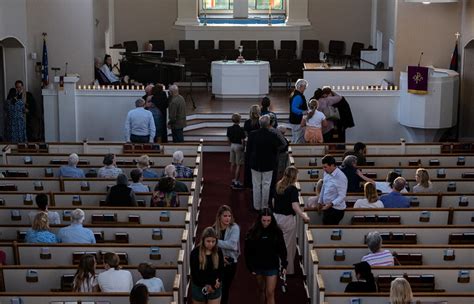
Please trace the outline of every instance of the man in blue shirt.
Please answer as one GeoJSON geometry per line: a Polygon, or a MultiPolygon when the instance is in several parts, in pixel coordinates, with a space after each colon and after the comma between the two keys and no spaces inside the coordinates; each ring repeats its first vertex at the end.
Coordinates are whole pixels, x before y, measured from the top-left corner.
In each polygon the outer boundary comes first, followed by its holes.
{"type": "Polygon", "coordinates": [[[397,177],[393,183],[392,192],[388,194],[382,195],[380,199],[382,202],[385,208],[410,208],[410,201],[409,197],[403,196],[400,192],[405,188],[406,184],[406,180],[402,177],[397,177]]]}
{"type": "Polygon", "coordinates": [[[84,228],[82,224],[85,218],[85,214],[83,210],[79,209],[75,209],[71,214],[71,225],[61,228],[58,232],[58,237],[61,243],[67,243],[96,244],[96,241],[93,233],[90,229],[84,228]]]}
{"type": "Polygon", "coordinates": [[[59,174],[60,177],[75,178],[85,178],[85,174],[84,174],[83,170],[76,167],[79,161],[79,156],[75,153],[73,153],[69,155],[68,160],[68,165],[62,166],[60,167],[59,174]]]}
{"type": "Polygon", "coordinates": [[[295,90],[290,98],[290,110],[289,121],[291,125],[292,131],[292,143],[304,143],[304,129],[301,125],[302,117],[306,114],[307,110],[307,104],[306,99],[304,95],[305,90],[308,85],[307,81],[303,79],[297,79],[295,86],[295,90]]]}
{"type": "Polygon", "coordinates": [[[140,98],[135,103],[136,108],[128,112],[125,124],[125,138],[126,142],[141,143],[153,143],[156,131],[154,120],[152,113],[144,108],[145,104],[144,100],[140,98]]]}

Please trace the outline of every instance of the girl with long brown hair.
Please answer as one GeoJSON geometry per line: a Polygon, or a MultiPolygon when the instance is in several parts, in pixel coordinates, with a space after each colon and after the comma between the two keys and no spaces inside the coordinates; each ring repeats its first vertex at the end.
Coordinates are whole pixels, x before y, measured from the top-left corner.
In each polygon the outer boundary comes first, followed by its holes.
{"type": "Polygon", "coordinates": [[[96,270],[96,260],[94,256],[90,254],[86,254],[81,257],[76,274],[75,275],[73,283],[73,291],[78,292],[95,292],[99,291],[98,281],[97,280],[97,276],[95,272],[96,270]]]}
{"type": "Polygon", "coordinates": [[[217,246],[218,238],[216,231],[211,227],[206,227],[202,233],[200,243],[191,251],[190,258],[191,278],[192,298],[194,304],[208,303],[209,304],[219,304],[222,292],[222,281],[224,264],[224,260],[222,252],[217,246]]]}
{"type": "Polygon", "coordinates": [[[305,221],[309,221],[309,217],[301,210],[299,203],[299,193],[296,187],[298,169],[293,166],[287,167],[281,180],[277,182],[273,206],[274,214],[276,221],[283,233],[287,251],[288,261],[287,274],[294,274],[294,259],[296,252],[296,222],[295,215],[297,214],[305,221]]]}

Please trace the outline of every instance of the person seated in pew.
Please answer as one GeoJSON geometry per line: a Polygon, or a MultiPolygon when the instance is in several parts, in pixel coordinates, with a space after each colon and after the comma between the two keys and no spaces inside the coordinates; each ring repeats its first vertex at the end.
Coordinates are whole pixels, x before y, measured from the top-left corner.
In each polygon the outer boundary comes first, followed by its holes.
{"type": "Polygon", "coordinates": [[[416,174],[415,176],[417,184],[413,188],[413,192],[416,193],[432,192],[433,188],[432,184],[430,180],[429,174],[427,170],[423,168],[419,168],[416,170],[416,174]]]}
{"type": "Polygon", "coordinates": [[[115,154],[111,153],[109,153],[104,156],[104,160],[103,161],[104,167],[100,168],[98,172],[98,177],[101,178],[116,178],[118,175],[123,173],[122,169],[116,167],[116,158],[115,154]]]}
{"type": "Polygon", "coordinates": [[[406,196],[401,195],[401,191],[406,187],[406,181],[403,177],[399,177],[394,180],[392,191],[389,193],[381,196],[380,200],[383,202],[385,208],[410,208],[410,198],[406,196]]]}
{"type": "Polygon", "coordinates": [[[369,263],[365,262],[360,262],[355,264],[354,265],[354,269],[356,276],[357,281],[353,281],[348,284],[345,289],[345,292],[351,292],[355,293],[362,292],[377,292],[377,287],[373,273],[371,271],[371,267],[369,263]]]}
{"type": "Polygon", "coordinates": [[[362,257],[361,261],[369,263],[372,266],[394,266],[394,258],[392,254],[389,250],[382,250],[382,238],[378,232],[375,231],[368,234],[366,239],[367,245],[371,253],[368,254],[362,257]]]}
{"type": "Polygon", "coordinates": [[[178,195],[174,189],[176,181],[170,177],[162,177],[157,184],[154,189],[151,199],[150,203],[150,207],[179,207],[180,203],[178,195]]]}
{"type": "Polygon", "coordinates": [[[142,170],[143,178],[159,178],[160,176],[157,172],[151,169],[150,168],[150,159],[148,155],[142,155],[137,161],[137,168],[142,170]]]}
{"type": "Polygon", "coordinates": [[[150,192],[150,190],[148,186],[142,183],[143,181],[143,173],[141,169],[133,169],[130,173],[131,178],[133,182],[128,186],[136,193],[145,193],[150,192]]]}
{"type": "Polygon", "coordinates": [[[174,151],[173,156],[172,165],[174,165],[176,169],[176,178],[192,178],[193,176],[193,170],[187,166],[183,165],[184,157],[183,152],[181,151],[174,151]]]}
{"type": "Polygon", "coordinates": [[[413,299],[413,296],[411,287],[408,281],[404,278],[397,278],[391,282],[390,295],[390,303],[393,304],[408,304],[412,303],[413,299]]]}
{"type": "MultiPolygon", "coordinates": [[[[389,171],[386,177],[386,181],[382,182],[375,182],[377,191],[379,191],[383,194],[386,194],[391,192],[393,187],[393,183],[396,178],[401,177],[399,176],[401,175],[394,171],[389,171]]],[[[405,187],[404,189],[403,189],[399,192],[404,193],[408,193],[408,192],[405,187]]]]}
{"type": "Polygon", "coordinates": [[[116,185],[112,186],[109,191],[106,198],[106,205],[109,206],[125,207],[130,206],[138,206],[137,204],[136,197],[134,192],[128,185],[128,179],[125,174],[121,174],[117,176],[117,181],[116,185]]]}
{"type": "Polygon", "coordinates": [[[59,241],[55,234],[50,231],[48,216],[48,214],[44,212],[39,212],[35,217],[31,228],[27,231],[25,241],[27,243],[58,243],[59,241]]]}
{"type": "Polygon", "coordinates": [[[138,280],[135,284],[143,284],[147,287],[149,292],[165,292],[164,286],[162,280],[156,277],[156,269],[149,263],[140,263],[138,266],[138,270],[141,275],[142,275],[142,279],[138,280]]]}
{"type": "Polygon", "coordinates": [[[85,178],[85,175],[83,170],[76,167],[79,161],[79,156],[75,153],[73,153],[69,155],[68,160],[68,165],[61,166],[59,172],[59,177],[74,178],[85,178]]]}
{"type": "Polygon", "coordinates": [[[133,287],[133,279],[131,273],[128,271],[120,269],[120,258],[116,253],[110,252],[105,253],[103,258],[104,262],[105,271],[98,275],[98,282],[101,292],[130,292],[133,287]]]}
{"type": "Polygon", "coordinates": [[[49,223],[53,225],[57,225],[61,224],[60,216],[59,216],[58,212],[53,211],[49,211],[48,208],[49,204],[48,203],[48,197],[45,193],[41,193],[36,196],[35,200],[37,207],[38,205],[38,210],[29,212],[28,217],[29,215],[30,223],[33,223],[35,216],[40,212],[42,212],[47,213],[48,217],[49,223]]]}
{"type": "Polygon", "coordinates": [[[142,284],[137,284],[131,289],[129,300],[130,300],[130,304],[148,304],[149,302],[149,291],[146,285],[142,284]]]}
{"type": "Polygon", "coordinates": [[[96,268],[96,259],[94,255],[90,254],[85,254],[81,256],[79,263],[78,268],[75,275],[73,283],[73,292],[96,292],[100,291],[97,279],[96,268]]]}
{"type": "Polygon", "coordinates": [[[58,238],[61,243],[70,243],[91,244],[95,244],[96,240],[92,231],[92,230],[83,227],[83,222],[85,218],[85,212],[80,209],[76,209],[71,212],[71,224],[58,230],[58,238]]]}
{"type": "Polygon", "coordinates": [[[120,84],[120,78],[113,73],[112,59],[110,55],[106,54],[104,57],[104,61],[102,66],[100,70],[107,79],[110,84],[115,85],[116,85],[120,84]]]}
{"type": "Polygon", "coordinates": [[[354,147],[352,151],[348,151],[344,153],[343,158],[343,160],[346,156],[350,155],[353,155],[357,157],[357,165],[360,166],[365,166],[366,164],[366,159],[367,149],[365,144],[361,142],[358,142],[354,144],[354,147]]]}
{"type": "Polygon", "coordinates": [[[180,181],[176,180],[176,167],[173,165],[167,165],[164,170],[164,173],[166,177],[169,177],[174,179],[175,180],[175,184],[174,191],[177,192],[189,192],[189,190],[185,183],[184,183],[180,181]]]}
{"type": "Polygon", "coordinates": [[[375,181],[363,175],[360,169],[357,168],[357,157],[353,155],[347,155],[344,159],[340,168],[342,172],[346,175],[348,181],[347,188],[348,193],[358,192],[362,192],[362,189],[360,185],[362,181],[373,183],[375,184],[375,181]]]}
{"type": "Polygon", "coordinates": [[[366,182],[364,185],[364,192],[365,198],[356,200],[355,205],[354,203],[354,208],[384,208],[383,204],[379,199],[374,183],[366,182]]]}

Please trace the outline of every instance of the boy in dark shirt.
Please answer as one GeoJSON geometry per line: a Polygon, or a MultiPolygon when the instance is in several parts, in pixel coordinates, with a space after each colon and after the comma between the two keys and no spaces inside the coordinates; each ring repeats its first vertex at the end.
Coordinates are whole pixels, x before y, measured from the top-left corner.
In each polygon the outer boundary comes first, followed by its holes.
{"type": "Polygon", "coordinates": [[[239,180],[240,176],[240,168],[244,161],[244,152],[243,143],[246,136],[244,130],[240,125],[241,115],[235,112],[232,116],[233,125],[227,128],[227,136],[230,143],[230,170],[234,177],[230,186],[234,189],[241,189],[242,185],[239,180]]]}

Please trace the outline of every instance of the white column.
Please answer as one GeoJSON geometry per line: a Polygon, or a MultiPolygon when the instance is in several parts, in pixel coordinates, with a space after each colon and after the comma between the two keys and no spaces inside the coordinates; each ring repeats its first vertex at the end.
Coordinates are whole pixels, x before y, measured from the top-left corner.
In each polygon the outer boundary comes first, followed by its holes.
{"type": "Polygon", "coordinates": [[[197,25],[199,24],[198,17],[198,1],[196,0],[179,0],[177,1],[178,9],[178,17],[175,23],[175,25],[197,25]]]}
{"type": "Polygon", "coordinates": [[[78,142],[77,133],[78,123],[77,119],[76,90],[76,84],[80,79],[77,77],[64,77],[64,89],[59,91],[59,85],[60,77],[55,77],[54,80],[57,93],[57,110],[58,116],[57,121],[58,125],[59,141],[64,142],[78,142]]]}
{"type": "Polygon", "coordinates": [[[233,17],[235,18],[239,18],[243,19],[244,18],[248,18],[248,0],[234,0],[233,9],[233,17]]]}
{"type": "Polygon", "coordinates": [[[286,1],[287,9],[287,18],[286,23],[289,25],[294,25],[305,26],[310,25],[307,12],[308,12],[308,0],[288,0],[286,1]]]}
{"type": "Polygon", "coordinates": [[[371,45],[375,48],[376,48],[376,44],[377,26],[377,17],[378,5],[378,0],[372,0],[371,13],[371,45]]]}

